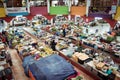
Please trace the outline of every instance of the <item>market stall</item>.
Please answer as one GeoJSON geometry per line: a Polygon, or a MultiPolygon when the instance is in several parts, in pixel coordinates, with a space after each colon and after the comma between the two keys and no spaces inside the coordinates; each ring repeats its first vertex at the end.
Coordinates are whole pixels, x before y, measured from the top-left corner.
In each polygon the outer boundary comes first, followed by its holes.
{"type": "Polygon", "coordinates": [[[21,16],[17,16],[10,21],[10,26],[21,26],[26,24],[27,22],[27,18],[23,16],[19,15],[21,16]]]}
{"type": "Polygon", "coordinates": [[[68,20],[65,16],[61,15],[56,15],[58,16],[53,17],[51,25],[52,24],[59,25],[65,24],[69,21],[68,20]]]}
{"type": "Polygon", "coordinates": [[[83,33],[90,35],[91,34],[99,35],[99,34],[103,35],[104,33],[109,32],[111,27],[109,26],[111,25],[102,19],[98,19],[100,20],[96,19],[92,21],[88,23],[87,22],[83,28],[83,33]]]}
{"type": "Polygon", "coordinates": [[[8,24],[5,20],[1,19],[0,20],[0,32],[4,31],[8,28],[8,24]]]}
{"type": "Polygon", "coordinates": [[[12,71],[11,66],[12,66],[12,62],[11,57],[9,53],[6,49],[4,44],[1,42],[0,43],[0,79],[3,80],[4,79],[5,80],[6,79],[11,80],[9,79],[13,79],[12,71]]]}
{"type": "Polygon", "coordinates": [[[36,25],[47,25],[48,23],[48,21],[46,17],[42,15],[38,14],[39,15],[34,16],[32,20],[32,24],[33,26],[36,25]]]}

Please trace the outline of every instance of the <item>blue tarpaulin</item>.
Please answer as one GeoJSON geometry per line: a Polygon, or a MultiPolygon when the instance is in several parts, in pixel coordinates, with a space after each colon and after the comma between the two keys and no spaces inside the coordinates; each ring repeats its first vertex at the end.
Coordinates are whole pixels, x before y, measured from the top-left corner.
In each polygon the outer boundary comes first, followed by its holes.
{"type": "Polygon", "coordinates": [[[28,75],[29,65],[35,62],[36,62],[36,61],[33,56],[26,56],[28,57],[24,57],[23,61],[23,65],[22,63],[24,70],[25,74],[28,75]]]}
{"type": "Polygon", "coordinates": [[[37,61],[34,63],[30,65],[29,64],[29,68],[33,75],[36,79],[37,80],[63,80],[69,76],[75,73],[75,71],[72,65],[69,63],[63,58],[56,54],[52,55],[44,58],[42,58],[38,61],[37,61]]]}

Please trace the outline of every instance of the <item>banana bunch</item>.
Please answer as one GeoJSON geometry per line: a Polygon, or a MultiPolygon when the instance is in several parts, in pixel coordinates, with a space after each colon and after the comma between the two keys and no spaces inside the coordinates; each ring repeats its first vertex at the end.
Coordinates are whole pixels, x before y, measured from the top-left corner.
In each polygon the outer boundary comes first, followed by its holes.
{"type": "Polygon", "coordinates": [[[40,42],[38,42],[38,46],[43,46],[44,44],[40,42]]]}
{"type": "Polygon", "coordinates": [[[47,52],[42,52],[39,54],[41,57],[45,57],[51,55],[46,53],[47,52]]]}
{"type": "Polygon", "coordinates": [[[67,45],[58,44],[57,46],[58,46],[60,50],[68,47],[67,45]]]}
{"type": "Polygon", "coordinates": [[[48,47],[45,47],[44,49],[47,54],[52,54],[53,52],[53,50],[48,47]]]}

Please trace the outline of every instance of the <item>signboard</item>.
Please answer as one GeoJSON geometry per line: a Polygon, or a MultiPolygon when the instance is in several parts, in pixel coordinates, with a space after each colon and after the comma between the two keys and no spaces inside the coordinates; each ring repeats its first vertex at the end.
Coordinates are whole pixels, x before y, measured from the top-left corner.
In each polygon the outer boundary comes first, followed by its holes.
{"type": "Polygon", "coordinates": [[[14,7],[10,8],[7,8],[7,13],[18,13],[23,12],[27,12],[27,11],[26,7],[14,7]]]}
{"type": "Polygon", "coordinates": [[[111,8],[112,13],[116,13],[116,7],[117,9],[116,5],[112,5],[111,8]]]}
{"type": "Polygon", "coordinates": [[[59,14],[64,15],[69,14],[69,10],[68,6],[56,6],[54,7],[50,7],[50,14],[53,15],[58,15],[59,14]]]}

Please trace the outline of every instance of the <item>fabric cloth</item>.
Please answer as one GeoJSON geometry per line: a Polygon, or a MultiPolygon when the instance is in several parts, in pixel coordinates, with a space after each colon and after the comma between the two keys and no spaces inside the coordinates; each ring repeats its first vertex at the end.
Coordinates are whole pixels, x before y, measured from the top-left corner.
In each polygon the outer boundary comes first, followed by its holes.
{"type": "Polygon", "coordinates": [[[26,56],[28,57],[24,57],[22,67],[23,65],[24,70],[26,75],[28,75],[29,65],[35,62],[36,61],[33,56],[26,56]]]}
{"type": "Polygon", "coordinates": [[[37,79],[35,80],[63,80],[69,76],[75,73],[75,71],[72,65],[69,63],[64,59],[58,55],[57,54],[53,54],[53,55],[43,58],[42,58],[38,61],[34,63],[29,66],[30,70],[35,78],[37,79]]]}

